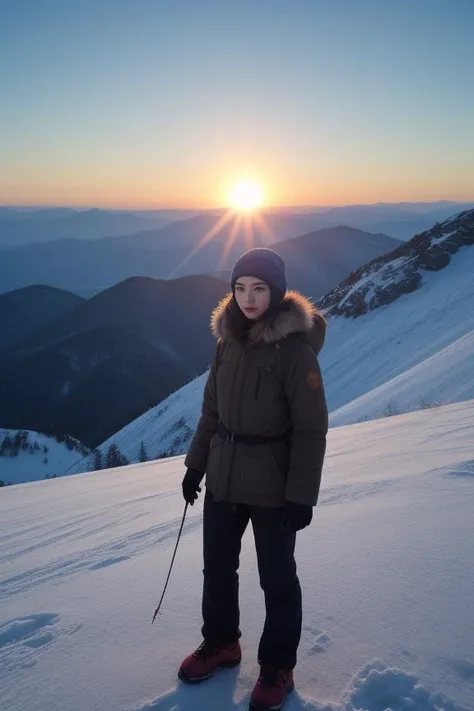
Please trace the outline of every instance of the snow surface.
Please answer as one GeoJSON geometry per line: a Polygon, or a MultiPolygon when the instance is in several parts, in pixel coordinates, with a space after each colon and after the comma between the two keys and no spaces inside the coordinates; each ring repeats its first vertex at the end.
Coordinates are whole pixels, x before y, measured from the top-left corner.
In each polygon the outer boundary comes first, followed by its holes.
{"type": "MultiPolygon", "coordinates": [[[[459,402],[474,397],[473,317],[474,303],[474,247],[464,247],[454,255],[446,268],[437,272],[424,272],[424,282],[419,289],[356,319],[349,319],[341,316],[329,318],[326,341],[320,359],[332,425],[350,424],[365,419],[374,419],[388,413],[402,413],[434,404],[459,402]]],[[[182,388],[115,434],[98,448],[105,454],[111,443],[116,443],[122,453],[133,463],[139,460],[140,441],[144,441],[149,459],[160,457],[165,453],[181,454],[186,452],[200,414],[207,372],[182,388]]],[[[70,470],[76,472],[91,469],[93,459],[89,458],[70,470]]]]}
{"type": "MultiPolygon", "coordinates": [[[[83,460],[83,455],[76,451],[72,451],[64,444],[47,435],[29,430],[21,430],[27,432],[29,443],[34,446],[36,442],[41,450],[37,451],[19,451],[17,456],[0,456],[0,479],[6,484],[14,484],[62,475],[76,463],[83,460]],[[43,451],[45,446],[48,451],[43,451]]],[[[13,439],[19,430],[15,429],[6,429],[0,428],[0,445],[6,435],[13,439]]]]}
{"type": "Polygon", "coordinates": [[[447,402],[468,400],[474,398],[474,330],[467,334],[429,358],[335,411],[330,414],[329,422],[331,426],[335,426],[387,416],[430,407],[436,407],[447,402]]]}
{"type": "MultiPolygon", "coordinates": [[[[161,613],[152,627],[151,619],[165,580],[183,511],[180,484],[184,468],[182,457],[0,489],[1,546],[0,551],[0,709],[13,711],[244,711],[257,674],[256,651],[263,620],[263,602],[258,580],[251,528],[244,535],[241,566],[241,597],[243,661],[239,669],[220,672],[214,679],[198,687],[184,687],[175,677],[180,660],[200,641],[200,601],[202,578],[202,496],[189,513],[161,613]]],[[[320,502],[311,526],[298,535],[297,557],[304,598],[304,625],[296,674],[297,691],[288,698],[287,711],[462,711],[474,711],[474,572],[472,543],[474,535],[474,401],[330,430],[320,502]]]]}

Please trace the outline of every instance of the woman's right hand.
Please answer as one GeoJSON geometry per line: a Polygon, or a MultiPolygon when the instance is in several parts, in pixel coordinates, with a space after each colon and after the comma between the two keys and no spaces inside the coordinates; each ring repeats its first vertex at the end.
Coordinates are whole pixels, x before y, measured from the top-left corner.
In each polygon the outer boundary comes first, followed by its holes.
{"type": "Polygon", "coordinates": [[[200,484],[204,475],[200,472],[196,470],[188,468],[182,482],[182,490],[184,498],[187,504],[193,505],[198,496],[198,494],[201,490],[200,484]]]}

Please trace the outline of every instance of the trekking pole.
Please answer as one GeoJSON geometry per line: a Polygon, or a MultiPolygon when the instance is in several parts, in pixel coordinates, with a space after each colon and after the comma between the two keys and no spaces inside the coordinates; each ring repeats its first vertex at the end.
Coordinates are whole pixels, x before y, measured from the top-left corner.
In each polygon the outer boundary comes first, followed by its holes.
{"type": "Polygon", "coordinates": [[[164,596],[170,576],[178,546],[182,531],[188,506],[188,502],[186,502],[177,539],[169,570],[164,587],[160,600],[156,609],[153,616],[152,625],[160,609],[164,596]]]}

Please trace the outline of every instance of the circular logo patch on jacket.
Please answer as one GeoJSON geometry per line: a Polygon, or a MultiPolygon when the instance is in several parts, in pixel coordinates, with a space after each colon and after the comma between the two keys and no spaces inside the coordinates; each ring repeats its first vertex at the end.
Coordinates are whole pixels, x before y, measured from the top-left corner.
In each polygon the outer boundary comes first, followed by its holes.
{"type": "Polygon", "coordinates": [[[313,389],[317,389],[319,388],[321,383],[319,374],[315,371],[311,370],[307,372],[306,376],[306,380],[309,387],[313,389]]]}

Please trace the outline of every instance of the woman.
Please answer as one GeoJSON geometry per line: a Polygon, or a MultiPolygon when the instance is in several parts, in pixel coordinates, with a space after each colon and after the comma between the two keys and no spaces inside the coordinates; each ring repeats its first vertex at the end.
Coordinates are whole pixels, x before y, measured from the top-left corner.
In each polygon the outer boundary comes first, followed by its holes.
{"type": "Polygon", "coordinates": [[[204,582],[202,604],[204,642],[182,662],[178,675],[184,682],[198,682],[208,678],[219,668],[235,666],[241,661],[238,591],[238,570],[242,536],[250,519],[253,528],[261,586],[265,597],[266,617],[258,652],[260,675],[251,696],[250,709],[280,709],[293,685],[293,674],[301,632],[302,615],[301,594],[294,556],[296,532],[309,525],[318,498],[328,425],[327,407],[317,356],[324,342],[326,322],[314,306],[301,294],[286,291],[285,264],[278,254],[266,248],[255,248],[243,254],[234,266],[231,278],[232,292],[216,308],[211,317],[212,331],[219,341],[205,388],[202,413],[185,461],[187,471],[182,482],[183,496],[188,503],[194,504],[206,473],[206,492],[204,502],[204,582]]]}

